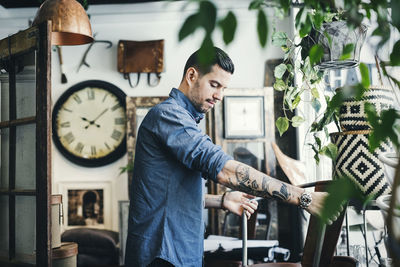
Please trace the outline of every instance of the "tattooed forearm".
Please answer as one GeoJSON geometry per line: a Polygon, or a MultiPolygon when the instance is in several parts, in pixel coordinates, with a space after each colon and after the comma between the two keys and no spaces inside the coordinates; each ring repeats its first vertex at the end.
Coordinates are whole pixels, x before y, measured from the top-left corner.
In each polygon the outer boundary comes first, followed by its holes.
{"type": "Polygon", "coordinates": [[[272,193],[273,197],[283,200],[289,200],[290,195],[288,191],[288,189],[286,185],[287,184],[282,183],[280,190],[281,191],[275,191],[275,189],[272,193]]]}
{"type": "Polygon", "coordinates": [[[233,160],[229,160],[225,165],[222,171],[217,175],[218,182],[233,189],[257,196],[268,198],[273,198],[285,201],[286,202],[298,205],[299,197],[304,190],[300,188],[283,182],[267,175],[243,163],[233,160]]]}
{"type": "Polygon", "coordinates": [[[283,200],[289,200],[290,194],[286,184],[282,183],[276,184],[272,189],[270,185],[271,183],[271,178],[265,175],[260,176],[261,173],[251,169],[250,167],[242,164],[237,164],[235,171],[235,178],[229,177],[228,179],[230,186],[236,190],[244,192],[257,196],[265,197],[267,198],[271,197],[283,200]],[[249,175],[252,171],[253,176],[249,175]]]}

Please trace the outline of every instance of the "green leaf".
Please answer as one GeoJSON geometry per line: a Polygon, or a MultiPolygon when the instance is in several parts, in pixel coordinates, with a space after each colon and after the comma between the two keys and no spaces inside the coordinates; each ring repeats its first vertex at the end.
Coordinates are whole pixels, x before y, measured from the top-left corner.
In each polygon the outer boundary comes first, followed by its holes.
{"type": "Polygon", "coordinates": [[[209,65],[214,59],[215,58],[214,47],[211,37],[208,35],[206,35],[201,46],[199,50],[199,63],[205,66],[209,65]]]}
{"type": "Polygon", "coordinates": [[[268,30],[267,19],[265,14],[263,10],[261,9],[260,8],[258,12],[257,23],[257,29],[260,45],[263,47],[265,47],[267,40],[268,30]]]}
{"type": "Polygon", "coordinates": [[[334,161],[335,161],[337,156],[338,150],[337,146],[335,144],[331,143],[327,144],[329,145],[323,147],[323,154],[327,156],[333,160],[334,161]]]}
{"type": "Polygon", "coordinates": [[[280,91],[284,91],[287,87],[284,81],[280,79],[276,79],[276,80],[273,86],[275,90],[280,91]]]}
{"type": "Polygon", "coordinates": [[[351,44],[347,44],[343,49],[343,50],[342,54],[340,58],[341,60],[345,60],[351,57],[352,54],[354,50],[354,44],[350,43],[351,44]]]}
{"type": "Polygon", "coordinates": [[[250,10],[258,9],[264,4],[264,0],[253,0],[250,4],[248,8],[250,10]]]}
{"type": "Polygon", "coordinates": [[[287,66],[285,64],[281,63],[280,65],[276,66],[274,70],[274,74],[275,78],[279,79],[283,79],[282,78],[287,69],[287,66]]]}
{"type": "Polygon", "coordinates": [[[232,42],[233,41],[237,26],[237,21],[236,17],[232,11],[229,11],[227,15],[224,19],[220,21],[219,25],[221,28],[223,32],[223,39],[226,45],[232,42]]]}
{"type": "Polygon", "coordinates": [[[315,97],[312,101],[312,104],[311,104],[316,113],[318,113],[321,107],[321,105],[320,101],[316,98],[315,97]]]}
{"type": "Polygon", "coordinates": [[[316,29],[320,29],[322,25],[323,21],[323,16],[322,12],[316,11],[315,15],[313,17],[314,24],[316,29]]]}
{"type": "Polygon", "coordinates": [[[400,30],[400,17],[398,13],[396,13],[400,10],[400,1],[396,0],[392,0],[391,2],[390,0],[391,7],[392,13],[391,11],[392,22],[395,27],[399,30],[400,30]],[[395,12],[396,10],[397,12],[395,12]]]}
{"type": "Polygon", "coordinates": [[[309,53],[310,61],[310,62],[313,66],[314,64],[320,62],[324,54],[324,50],[322,46],[318,44],[314,45],[313,45],[309,53]]]}
{"type": "MultiPolygon", "coordinates": [[[[399,66],[400,64],[400,40],[398,40],[393,47],[392,53],[390,54],[390,58],[391,64],[395,66],[399,66]]],[[[399,15],[396,16],[400,17],[399,15]]],[[[393,0],[392,2],[394,2],[393,0]]]]}
{"type": "Polygon", "coordinates": [[[306,18],[307,12],[306,12],[304,7],[300,8],[295,18],[295,23],[296,29],[299,29],[300,25],[303,24],[306,18]]]}
{"type": "Polygon", "coordinates": [[[276,123],[275,123],[278,130],[280,134],[281,137],[287,130],[289,126],[289,122],[287,118],[285,117],[279,117],[276,121],[276,123]]]}
{"type": "Polygon", "coordinates": [[[199,12],[198,14],[200,18],[202,25],[206,31],[207,34],[211,34],[211,33],[214,29],[216,24],[217,10],[215,6],[212,2],[208,1],[201,1],[200,3],[199,12]]]}
{"type": "Polygon", "coordinates": [[[333,180],[328,187],[327,192],[329,193],[324,203],[320,218],[323,223],[327,223],[329,219],[330,219],[341,210],[343,205],[344,205],[351,199],[358,199],[364,202],[365,198],[359,187],[354,184],[348,177],[341,177],[341,178],[333,180]]]}
{"type": "Polygon", "coordinates": [[[195,32],[196,29],[200,26],[200,22],[198,14],[195,14],[191,15],[186,19],[181,28],[178,35],[179,39],[179,41],[181,41],[191,34],[195,32]]]}
{"type": "Polygon", "coordinates": [[[292,108],[291,110],[295,109],[295,107],[296,109],[299,103],[300,103],[301,99],[300,95],[297,95],[295,99],[293,100],[292,104],[292,108]]]}
{"type": "Polygon", "coordinates": [[[300,29],[299,34],[301,38],[306,37],[304,36],[308,35],[312,28],[312,22],[310,18],[310,16],[308,13],[305,21],[301,26],[300,29]]]}
{"type": "Polygon", "coordinates": [[[292,120],[292,125],[293,127],[297,127],[299,126],[305,121],[303,117],[299,116],[294,116],[293,118],[292,116],[291,122],[292,120]]]}
{"type": "Polygon", "coordinates": [[[319,97],[319,93],[316,87],[314,87],[311,89],[311,93],[313,97],[318,99],[319,97]]]}
{"type": "Polygon", "coordinates": [[[272,36],[272,44],[279,47],[286,46],[288,38],[285,32],[274,32],[272,36]]]}
{"type": "Polygon", "coordinates": [[[360,68],[361,78],[361,84],[365,87],[363,88],[368,88],[370,86],[369,73],[368,67],[363,63],[360,63],[359,68],[360,68]]]}

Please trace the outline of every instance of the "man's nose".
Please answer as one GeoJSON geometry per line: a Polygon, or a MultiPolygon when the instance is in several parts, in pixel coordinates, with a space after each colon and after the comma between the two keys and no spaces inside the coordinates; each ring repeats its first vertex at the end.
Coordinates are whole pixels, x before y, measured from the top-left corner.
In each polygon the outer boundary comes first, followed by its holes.
{"type": "Polygon", "coordinates": [[[223,97],[223,92],[220,90],[216,90],[218,91],[214,92],[213,97],[215,100],[221,101],[223,97]]]}

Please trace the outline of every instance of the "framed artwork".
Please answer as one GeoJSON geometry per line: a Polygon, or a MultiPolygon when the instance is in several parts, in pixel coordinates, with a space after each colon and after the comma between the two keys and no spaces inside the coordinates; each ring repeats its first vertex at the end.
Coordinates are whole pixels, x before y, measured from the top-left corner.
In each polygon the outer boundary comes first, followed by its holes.
{"type": "Polygon", "coordinates": [[[64,229],[79,227],[85,227],[106,229],[110,229],[111,225],[111,205],[110,184],[109,182],[99,183],[85,183],[78,182],[74,183],[60,183],[59,187],[63,197],[63,201],[64,229]]]}
{"type": "Polygon", "coordinates": [[[264,137],[265,133],[264,128],[264,96],[226,96],[224,100],[224,128],[225,138],[230,139],[244,139],[264,137]]]}

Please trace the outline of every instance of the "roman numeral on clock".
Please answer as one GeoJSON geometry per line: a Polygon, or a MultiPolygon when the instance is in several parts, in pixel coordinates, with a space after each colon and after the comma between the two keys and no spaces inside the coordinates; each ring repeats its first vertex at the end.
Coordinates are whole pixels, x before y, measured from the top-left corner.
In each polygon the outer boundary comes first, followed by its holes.
{"type": "Polygon", "coordinates": [[[71,132],[67,133],[67,134],[63,136],[64,140],[69,144],[71,144],[75,139],[74,134],[73,136],[72,132],[71,132]]]}
{"type": "Polygon", "coordinates": [[[119,103],[118,103],[112,107],[111,110],[114,111],[119,108],[121,107],[119,103]]]}
{"type": "Polygon", "coordinates": [[[92,156],[96,155],[96,147],[95,146],[91,146],[91,155],[94,155],[92,156]]]}
{"type": "Polygon", "coordinates": [[[95,98],[95,94],[93,89],[87,89],[87,94],[88,100],[94,100],[95,98]]]}
{"type": "Polygon", "coordinates": [[[82,101],[78,95],[73,95],[73,99],[79,104],[83,103],[82,102],[82,101]]]}
{"type": "Polygon", "coordinates": [[[70,126],[70,122],[68,121],[66,122],[64,122],[60,124],[60,127],[65,128],[71,127],[70,126]]]}
{"type": "Polygon", "coordinates": [[[115,124],[118,125],[124,125],[125,123],[125,119],[123,118],[115,118],[115,124]]]}
{"type": "Polygon", "coordinates": [[[117,141],[119,141],[120,137],[122,136],[122,132],[118,131],[119,130],[114,130],[111,136],[111,138],[112,138],[117,141]]]}
{"type": "Polygon", "coordinates": [[[82,153],[82,151],[84,147],[84,145],[80,142],[76,145],[75,150],[76,152],[81,153],[82,153]]]}

